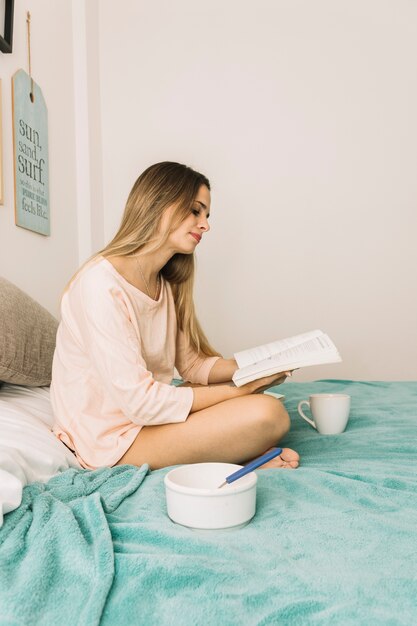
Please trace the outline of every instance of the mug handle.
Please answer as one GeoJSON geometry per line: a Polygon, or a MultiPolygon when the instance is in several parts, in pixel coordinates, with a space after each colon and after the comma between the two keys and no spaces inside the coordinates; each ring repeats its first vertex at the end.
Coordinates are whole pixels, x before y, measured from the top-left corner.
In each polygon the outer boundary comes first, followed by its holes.
{"type": "Polygon", "coordinates": [[[306,400],[304,400],[298,403],[298,411],[301,417],[310,424],[313,428],[317,429],[315,422],[307,417],[304,413],[301,408],[304,404],[308,406],[309,410],[310,408],[310,402],[306,400]]]}

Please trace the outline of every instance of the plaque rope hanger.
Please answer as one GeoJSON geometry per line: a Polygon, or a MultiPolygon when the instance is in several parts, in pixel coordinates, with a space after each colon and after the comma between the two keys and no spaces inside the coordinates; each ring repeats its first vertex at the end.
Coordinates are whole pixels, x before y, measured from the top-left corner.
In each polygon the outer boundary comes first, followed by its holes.
{"type": "Polygon", "coordinates": [[[29,10],[27,13],[27,20],[26,18],[27,26],[27,30],[28,52],[28,60],[29,72],[29,76],[31,80],[31,90],[29,95],[31,102],[34,102],[34,82],[32,77],[31,68],[31,57],[30,36],[30,22],[31,18],[29,10]]]}

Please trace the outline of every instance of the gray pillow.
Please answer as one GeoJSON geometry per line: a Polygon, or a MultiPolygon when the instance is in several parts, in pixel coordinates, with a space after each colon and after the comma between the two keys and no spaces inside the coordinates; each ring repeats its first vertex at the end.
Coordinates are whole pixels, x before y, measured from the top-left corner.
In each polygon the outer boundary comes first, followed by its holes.
{"type": "Polygon", "coordinates": [[[58,324],[57,320],[43,307],[17,287],[0,276],[0,381],[18,385],[33,386],[50,386],[51,378],[52,362],[58,324]]]}

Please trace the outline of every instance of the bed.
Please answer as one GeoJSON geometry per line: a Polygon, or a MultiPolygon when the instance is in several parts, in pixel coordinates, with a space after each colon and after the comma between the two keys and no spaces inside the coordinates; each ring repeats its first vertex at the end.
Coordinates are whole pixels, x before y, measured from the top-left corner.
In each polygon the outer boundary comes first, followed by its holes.
{"type": "Polygon", "coordinates": [[[90,471],[81,469],[70,452],[52,436],[48,385],[19,384],[16,378],[0,387],[0,508],[3,523],[0,529],[0,624],[158,625],[190,625],[348,624],[381,625],[414,624],[417,620],[417,510],[415,448],[417,437],[417,382],[392,382],[337,380],[319,380],[309,383],[288,382],[275,389],[284,395],[293,426],[284,444],[299,450],[302,462],[298,470],[258,470],[257,510],[254,519],[242,529],[230,531],[194,531],[173,523],[167,516],[163,479],[169,468],[151,472],[146,464],[140,468],[126,466],[90,471]],[[297,402],[316,392],[350,393],[352,400],[351,418],[344,434],[333,436],[319,435],[297,415],[297,402]]]}

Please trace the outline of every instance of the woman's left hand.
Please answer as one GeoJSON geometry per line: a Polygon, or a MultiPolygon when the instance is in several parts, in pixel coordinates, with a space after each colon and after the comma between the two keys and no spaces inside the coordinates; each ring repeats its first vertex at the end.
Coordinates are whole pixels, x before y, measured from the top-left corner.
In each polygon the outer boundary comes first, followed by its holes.
{"type": "Polygon", "coordinates": [[[291,370],[259,379],[248,384],[256,385],[259,384],[260,386],[255,388],[255,390],[251,393],[262,393],[266,390],[273,386],[281,384],[285,382],[286,378],[292,375],[291,370]]]}

